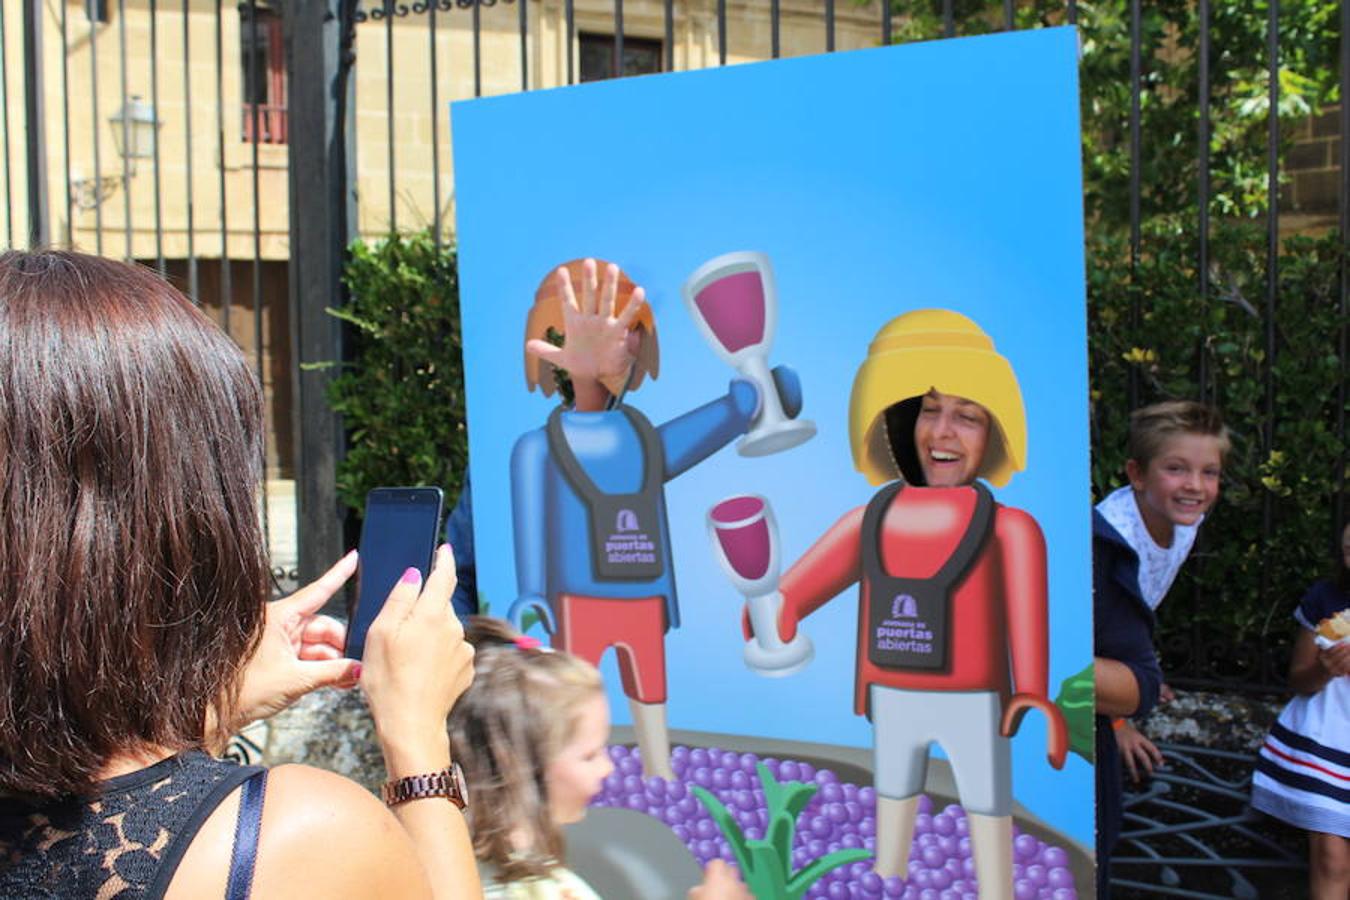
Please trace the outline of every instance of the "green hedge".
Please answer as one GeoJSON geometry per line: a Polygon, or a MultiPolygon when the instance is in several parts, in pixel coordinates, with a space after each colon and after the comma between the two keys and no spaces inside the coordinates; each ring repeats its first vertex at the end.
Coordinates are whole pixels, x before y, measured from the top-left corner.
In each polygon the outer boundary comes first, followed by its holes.
{"type": "Polygon", "coordinates": [[[338,467],[337,486],[341,501],[359,512],[367,490],[380,485],[435,485],[445,490],[448,504],[457,497],[467,459],[457,268],[454,248],[436,244],[428,232],[392,236],[373,243],[358,241],[352,244],[344,279],[350,293],[349,303],[331,313],[351,325],[348,360],[330,387],[331,407],[342,415],[348,434],[348,451],[338,467]]]}

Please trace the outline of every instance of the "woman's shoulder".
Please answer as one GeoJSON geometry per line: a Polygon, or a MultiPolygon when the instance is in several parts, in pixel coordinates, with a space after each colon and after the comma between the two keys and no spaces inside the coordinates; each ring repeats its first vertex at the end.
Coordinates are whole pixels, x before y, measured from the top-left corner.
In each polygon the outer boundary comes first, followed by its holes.
{"type": "MultiPolygon", "coordinates": [[[[410,840],[390,811],[366,789],[342,776],[305,765],[283,765],[268,771],[252,896],[260,899],[292,896],[357,897],[379,895],[417,897],[429,895],[425,877],[410,840]]],[[[235,791],[210,815],[188,849],[166,896],[170,899],[223,894],[235,838],[240,792],[235,791]]]]}

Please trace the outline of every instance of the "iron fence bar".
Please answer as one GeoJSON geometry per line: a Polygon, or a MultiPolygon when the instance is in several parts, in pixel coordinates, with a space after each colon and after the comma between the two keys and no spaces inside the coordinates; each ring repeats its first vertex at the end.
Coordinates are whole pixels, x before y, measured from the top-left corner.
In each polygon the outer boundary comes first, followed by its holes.
{"type": "MultiPolygon", "coordinates": [[[[1130,241],[1129,278],[1131,329],[1136,335],[1141,328],[1142,314],[1137,275],[1141,241],[1141,212],[1140,205],[1141,183],[1141,63],[1142,21],[1140,0],[1131,0],[1130,53],[1130,79],[1131,101],[1129,125],[1130,139],[1130,185],[1129,189],[1130,241]]],[[[1131,410],[1138,408],[1140,388],[1139,363],[1132,362],[1129,369],[1128,404],[1131,410]]]]}
{"type": "MultiPolygon", "coordinates": [[[[90,87],[92,126],[93,171],[91,175],[97,196],[98,183],[101,173],[101,144],[98,125],[99,120],[98,83],[97,25],[91,5],[88,9],[90,60],[90,87]]],[[[103,226],[102,203],[94,203],[95,223],[95,245],[97,255],[103,256],[103,226]]],[[[3,44],[3,4],[0,4],[0,44],[3,44]]],[[[9,187],[7,166],[6,171],[6,192],[7,210],[9,207],[9,187]]],[[[8,151],[7,114],[5,114],[6,126],[5,144],[8,151]]]]}
{"type": "Polygon", "coordinates": [[[664,0],[665,54],[665,71],[669,72],[674,70],[674,19],[673,0],[664,0]]]}
{"type": "MultiPolygon", "coordinates": [[[[337,415],[326,402],[326,392],[335,372],[308,366],[312,363],[345,359],[343,327],[324,308],[342,303],[346,292],[340,276],[356,223],[355,206],[353,49],[358,12],[356,0],[293,0],[282,7],[288,27],[287,77],[295,114],[289,142],[288,195],[290,201],[288,284],[291,364],[289,376],[298,411],[292,418],[298,526],[299,574],[303,582],[318,576],[340,555],[348,539],[344,536],[344,510],[336,496],[336,467],[345,443],[337,415]]],[[[325,611],[342,615],[345,597],[335,596],[325,611]]]]}
{"type": "MultiPolygon", "coordinates": [[[[566,63],[567,81],[569,85],[575,83],[575,62],[574,58],[575,30],[575,17],[574,0],[565,0],[564,6],[565,16],[566,48],[566,63]]],[[[667,0],[667,21],[669,22],[671,14],[670,7],[671,0],[667,0]]]]}
{"type": "Polygon", "coordinates": [[[185,182],[187,263],[189,294],[194,303],[200,303],[200,293],[198,262],[195,249],[195,200],[193,178],[194,174],[193,157],[192,99],[190,69],[190,0],[182,0],[183,71],[185,134],[185,182]]]}
{"type": "MultiPolygon", "coordinates": [[[[386,0],[385,36],[387,145],[389,224],[390,233],[397,232],[396,195],[396,167],[394,99],[393,28],[397,0],[386,0]]],[[[478,5],[475,1],[475,12],[478,5]]]]}
{"type": "MultiPolygon", "coordinates": [[[[1262,428],[1263,462],[1269,458],[1275,439],[1275,394],[1274,371],[1276,344],[1275,316],[1277,301],[1279,271],[1278,194],[1279,159],[1279,55],[1278,34],[1279,0],[1269,0],[1268,31],[1268,172],[1267,195],[1267,287],[1264,329],[1264,407],[1265,421],[1262,428]]],[[[1262,494],[1262,537],[1268,539],[1273,532],[1274,494],[1267,488],[1262,494]]],[[[1261,566],[1258,591],[1262,602],[1266,602],[1269,594],[1269,567],[1261,566]]],[[[1268,680],[1269,661],[1263,656],[1261,660],[1261,674],[1263,682],[1268,680]]],[[[1263,629],[1269,625],[1270,615],[1263,629]]]]}
{"type": "Polygon", "coordinates": [[[527,39],[528,25],[527,4],[526,0],[521,0],[518,4],[518,17],[520,36],[521,82],[521,90],[526,92],[529,88],[528,83],[528,43],[527,39]]]}
{"type": "Polygon", "coordinates": [[[1198,71],[1198,182],[1197,186],[1198,216],[1198,271],[1200,304],[1203,324],[1198,366],[1199,372],[1200,402],[1210,402],[1207,346],[1210,284],[1209,263],[1210,145],[1210,0],[1198,0],[1199,30],[1198,71]]]}
{"type": "Polygon", "coordinates": [[[48,201],[47,154],[46,150],[44,69],[43,65],[42,6],[35,2],[23,3],[23,56],[25,72],[25,137],[27,181],[28,235],[30,247],[50,244],[50,214],[48,201]]]}
{"type": "Polygon", "coordinates": [[[954,5],[953,0],[943,0],[943,36],[947,38],[955,37],[956,32],[955,28],[954,5]]]}
{"type": "MultiPolygon", "coordinates": [[[[481,4],[474,0],[472,10],[473,57],[474,71],[474,97],[480,97],[482,92],[481,77],[481,4]]],[[[521,0],[522,4],[526,0],[521,0]]]]}
{"type": "MultiPolygon", "coordinates": [[[[252,170],[251,174],[253,239],[252,290],[253,333],[255,373],[260,385],[266,384],[263,360],[263,313],[261,271],[262,261],[261,236],[260,145],[262,134],[260,128],[261,104],[250,101],[252,170]]],[[[252,52],[250,58],[254,88],[261,83],[260,65],[262,54],[258,53],[258,0],[248,0],[249,22],[252,52]]],[[[264,543],[270,552],[270,516],[268,492],[266,488],[267,476],[267,452],[265,443],[260,450],[263,487],[261,494],[261,509],[264,543]]]]}
{"type": "Polygon", "coordinates": [[[1004,8],[1004,25],[1006,31],[1011,31],[1015,29],[1014,12],[1013,0],[1004,0],[1003,6],[1004,8]]]}
{"type": "Polygon", "coordinates": [[[1338,457],[1337,476],[1338,487],[1334,502],[1335,518],[1333,522],[1330,546],[1334,555],[1340,546],[1340,532],[1345,523],[1345,506],[1347,453],[1346,406],[1347,402],[1346,379],[1346,360],[1350,352],[1347,318],[1350,314],[1350,265],[1346,262],[1350,256],[1350,142],[1346,141],[1350,133],[1350,41],[1344,38],[1350,34],[1350,2],[1342,0],[1341,6],[1340,49],[1340,147],[1339,224],[1341,244],[1340,273],[1340,302],[1341,324],[1339,329],[1338,346],[1341,376],[1338,380],[1336,420],[1341,449],[1338,457]]]}
{"type": "Polygon", "coordinates": [[[727,17],[726,0],[718,0],[717,5],[718,36],[719,54],[719,65],[725,65],[727,54],[727,17]]]}
{"type": "MultiPolygon", "coordinates": [[[[1197,258],[1199,297],[1202,324],[1198,350],[1199,402],[1211,403],[1208,350],[1210,328],[1209,213],[1211,183],[1210,172],[1210,23],[1210,0],[1198,0],[1199,29],[1197,102],[1198,108],[1197,141],[1197,173],[1198,235],[1197,258]]],[[[1191,646],[1197,646],[1201,639],[1200,606],[1202,600],[1198,584],[1203,583],[1208,549],[1208,531],[1197,535],[1193,583],[1189,595],[1190,610],[1189,627],[1191,646]]]]}
{"type": "Polygon", "coordinates": [[[825,10],[826,44],[826,52],[833,52],[835,48],[835,0],[826,0],[825,10]]]}
{"type": "Polygon", "coordinates": [[[217,166],[220,231],[220,260],[219,283],[221,314],[221,326],[226,334],[230,334],[232,283],[228,242],[228,226],[225,153],[225,109],[223,99],[223,0],[217,0],[215,8],[216,39],[215,43],[216,59],[217,158],[221,163],[217,166]]]}
{"type": "Polygon", "coordinates": [[[1077,0],[1068,0],[1067,9],[1067,19],[1069,25],[1077,25],[1078,15],[1077,0]]]}
{"type": "Polygon", "coordinates": [[[129,94],[125,0],[118,0],[118,21],[120,80],[121,87],[122,181],[124,221],[123,225],[124,237],[124,257],[128,260],[134,259],[131,208],[131,163],[127,106],[129,94]]]}
{"type": "MultiPolygon", "coordinates": [[[[624,76],[623,61],[623,39],[624,25],[622,0],[614,0],[614,33],[613,56],[613,69],[614,77],[618,78],[624,76]]],[[[521,0],[522,7],[526,0],[521,0]]]]}
{"type": "MultiPolygon", "coordinates": [[[[781,57],[781,36],[780,31],[781,21],[780,0],[772,0],[771,5],[771,58],[776,59],[781,57]]],[[[889,5],[890,0],[883,0],[884,5],[889,5]]]]}
{"type": "Polygon", "coordinates": [[[9,123],[8,58],[8,47],[4,5],[0,2],[0,117],[3,117],[3,139],[5,159],[4,172],[7,246],[13,246],[13,226],[12,177],[10,161],[12,159],[9,123]]]}
{"type": "Polygon", "coordinates": [[[157,270],[161,276],[166,275],[166,264],[164,254],[163,243],[162,189],[159,129],[158,51],[157,0],[148,0],[150,51],[151,104],[156,121],[152,134],[155,240],[157,270]]]}
{"type": "Polygon", "coordinates": [[[882,45],[889,46],[892,42],[892,17],[891,0],[882,0],[881,4],[882,8],[882,45]]]}
{"type": "MultiPolygon", "coordinates": [[[[432,233],[434,246],[438,252],[441,247],[441,209],[439,131],[439,89],[436,23],[438,0],[428,0],[428,10],[432,135],[431,141],[433,186],[433,218],[432,233]]],[[[522,78],[524,71],[524,50],[522,41],[522,78]]],[[[526,5],[522,1],[521,9],[526,5]]],[[[522,18],[522,30],[525,25],[522,18]]]]}
{"type": "Polygon", "coordinates": [[[62,110],[64,170],[66,239],[65,243],[68,249],[73,245],[73,210],[70,129],[69,43],[68,22],[68,4],[63,3],[61,6],[60,21],[62,83],[62,110]]]}

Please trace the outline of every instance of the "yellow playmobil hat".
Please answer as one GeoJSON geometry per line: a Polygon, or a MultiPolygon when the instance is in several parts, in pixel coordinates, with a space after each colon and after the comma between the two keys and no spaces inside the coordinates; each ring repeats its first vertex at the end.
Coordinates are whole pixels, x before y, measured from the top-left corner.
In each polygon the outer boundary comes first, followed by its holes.
{"type": "MultiPolygon", "coordinates": [[[[868,355],[856,375],[850,400],[849,427],[855,467],[874,485],[905,476],[906,465],[897,461],[887,423],[887,411],[905,401],[920,398],[931,389],[977,402],[990,413],[994,426],[977,474],[995,486],[1005,486],[1013,473],[1026,467],[1026,420],[1020,389],[1009,362],[995,350],[993,341],[972,319],[947,309],[923,309],[899,315],[882,327],[870,344],[868,355]]],[[[913,445],[913,419],[908,423],[908,444],[913,445]]]]}

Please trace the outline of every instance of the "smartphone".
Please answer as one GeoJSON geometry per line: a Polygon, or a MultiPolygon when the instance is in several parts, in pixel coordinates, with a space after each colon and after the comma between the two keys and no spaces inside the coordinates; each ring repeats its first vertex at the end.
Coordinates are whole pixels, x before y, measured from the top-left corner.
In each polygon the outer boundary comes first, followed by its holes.
{"type": "Polygon", "coordinates": [[[370,491],[367,495],[359,547],[358,586],[354,612],[348,624],[345,656],[354,659],[362,658],[367,632],[391,591],[408,568],[418,568],[426,579],[439,540],[443,503],[443,491],[436,487],[380,487],[370,491]]]}

